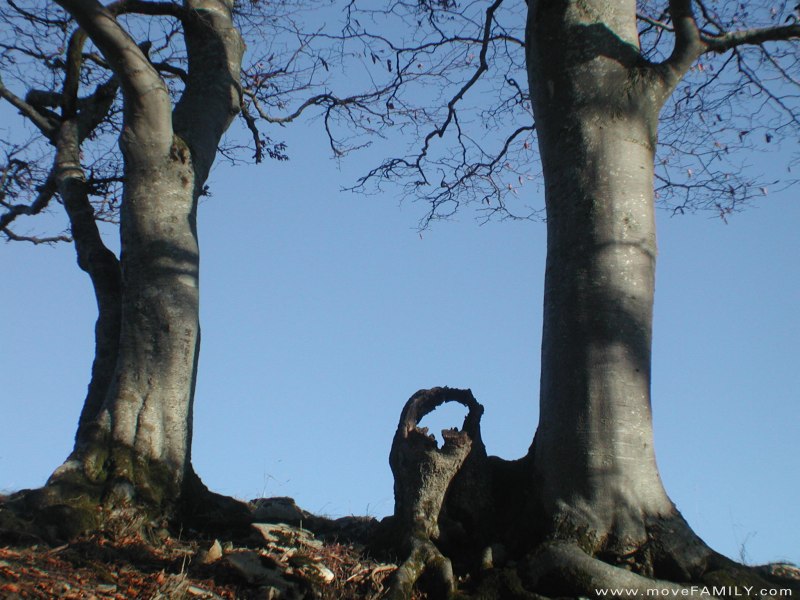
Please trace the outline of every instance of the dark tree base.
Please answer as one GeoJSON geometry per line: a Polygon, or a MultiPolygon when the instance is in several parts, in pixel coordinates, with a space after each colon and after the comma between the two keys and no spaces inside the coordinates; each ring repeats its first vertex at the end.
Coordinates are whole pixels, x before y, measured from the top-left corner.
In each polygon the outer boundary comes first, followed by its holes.
{"type": "Polygon", "coordinates": [[[20,491],[6,498],[0,507],[0,529],[8,536],[44,540],[50,543],[66,542],[86,533],[103,531],[110,534],[138,534],[147,538],[164,530],[183,531],[193,530],[204,535],[231,540],[245,538],[250,535],[251,512],[245,503],[210,491],[191,468],[178,487],[156,467],[131,460],[138,468],[125,470],[126,477],[109,465],[103,470],[92,469],[94,452],[80,457],[73,456],[55,472],[43,488],[20,491]]]}
{"type": "Polygon", "coordinates": [[[480,434],[480,419],[484,409],[468,390],[435,388],[418,392],[405,404],[391,450],[390,463],[395,479],[395,514],[385,522],[376,550],[393,550],[401,564],[385,597],[390,600],[411,600],[418,589],[430,599],[464,598],[530,600],[545,597],[601,597],[599,590],[626,588],[627,597],[695,597],[757,595],[760,590],[783,589],[800,594],[800,569],[779,576],[767,569],[742,566],[712,551],[693,531],[677,511],[666,517],[642,517],[646,539],[624,553],[617,549],[631,546],[606,535],[607,542],[599,548],[593,540],[603,536],[582,526],[554,528],[537,499],[528,456],[516,462],[487,456],[480,434]],[[449,400],[462,404],[469,410],[462,428],[443,431],[444,444],[442,449],[419,423],[424,416],[449,400]]]}

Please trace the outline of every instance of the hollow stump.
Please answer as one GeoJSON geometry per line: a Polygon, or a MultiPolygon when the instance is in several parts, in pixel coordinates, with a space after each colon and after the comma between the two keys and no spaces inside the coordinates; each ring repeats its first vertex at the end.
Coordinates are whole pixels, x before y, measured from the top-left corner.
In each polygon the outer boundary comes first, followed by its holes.
{"type": "Polygon", "coordinates": [[[469,390],[438,387],[416,392],[404,406],[390,452],[390,464],[394,477],[395,510],[394,519],[404,560],[396,572],[392,583],[384,597],[390,600],[408,600],[417,581],[425,574],[434,595],[447,597],[453,594],[456,586],[451,561],[444,556],[436,544],[440,537],[440,519],[448,490],[473,449],[483,449],[480,433],[480,421],[483,409],[469,390]],[[422,418],[446,402],[457,402],[469,409],[461,429],[442,430],[443,446],[439,448],[435,438],[418,426],[422,418]]]}

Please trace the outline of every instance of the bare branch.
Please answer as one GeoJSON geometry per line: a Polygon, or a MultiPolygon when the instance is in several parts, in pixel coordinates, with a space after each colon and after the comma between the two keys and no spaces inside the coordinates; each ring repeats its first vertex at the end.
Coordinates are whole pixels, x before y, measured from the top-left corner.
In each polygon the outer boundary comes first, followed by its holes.
{"type": "MultiPolygon", "coordinates": [[[[469,89],[473,87],[480,78],[482,74],[488,70],[487,54],[494,14],[504,0],[495,0],[486,11],[486,17],[483,34],[483,39],[479,56],[479,64],[472,76],[450,100],[447,105],[447,116],[444,122],[438,127],[427,134],[424,140],[422,149],[416,163],[418,168],[421,162],[427,154],[431,139],[435,136],[442,137],[453,119],[455,115],[455,106],[462,99],[469,89]]],[[[424,179],[425,174],[421,172],[424,179]]]]}
{"type": "Polygon", "coordinates": [[[17,234],[10,229],[6,227],[2,228],[2,232],[9,241],[28,242],[37,245],[51,245],[56,243],[65,242],[69,243],[73,241],[71,237],[65,234],[54,236],[46,236],[42,237],[38,236],[21,235],[17,234]]]}
{"type": "Polygon", "coordinates": [[[2,78],[0,78],[0,97],[4,99],[20,111],[19,112],[34,124],[48,139],[52,139],[56,131],[57,125],[52,119],[44,115],[33,106],[12,93],[3,83],[2,78]]]}
{"type": "Polygon", "coordinates": [[[680,79],[703,52],[704,48],[700,37],[700,33],[692,9],[692,0],[670,0],[669,5],[670,14],[674,29],[675,37],[673,52],[664,64],[671,69],[672,76],[668,82],[670,89],[674,88],[680,79]]]}
{"type": "Polygon", "coordinates": [[[713,36],[703,35],[701,39],[706,48],[706,52],[722,53],[739,46],[747,44],[752,45],[762,44],[768,42],[796,40],[800,38],[800,24],[794,24],[775,27],[767,27],[743,30],[713,36]]]}
{"type": "Polygon", "coordinates": [[[161,78],[145,54],[131,37],[117,22],[113,12],[95,0],[55,0],[72,15],[102,52],[119,78],[125,99],[126,120],[142,141],[152,143],[166,153],[171,143],[171,114],[171,104],[168,91],[161,78]]]}
{"type": "Polygon", "coordinates": [[[70,38],[68,46],[64,82],[61,97],[62,117],[68,119],[74,116],[77,110],[78,91],[80,83],[80,74],[83,61],[82,54],[83,47],[87,39],[86,32],[82,29],[77,29],[70,38]]]}
{"type": "Polygon", "coordinates": [[[163,2],[147,0],[118,0],[107,5],[107,9],[114,15],[129,14],[137,14],[155,16],[169,16],[181,19],[185,18],[188,14],[186,10],[182,5],[171,2],[163,2]]]}
{"type": "Polygon", "coordinates": [[[36,23],[50,27],[66,28],[68,25],[68,21],[62,19],[56,20],[45,18],[30,11],[28,11],[19,6],[14,0],[6,0],[9,6],[32,23],[36,23]]]}
{"type": "MultiPolygon", "coordinates": [[[[29,205],[7,203],[3,198],[2,203],[8,210],[4,214],[0,215],[0,230],[5,231],[10,224],[19,216],[32,216],[38,214],[47,207],[49,203],[56,191],[55,179],[54,179],[52,172],[39,191],[33,202],[29,205]]],[[[8,165],[3,169],[2,178],[3,187],[0,187],[0,194],[4,195],[9,166],[8,165]]]]}
{"type": "Polygon", "coordinates": [[[242,105],[241,115],[253,137],[254,146],[255,148],[254,159],[257,164],[263,160],[263,147],[264,143],[262,139],[254,117],[250,113],[245,102],[242,105]]]}

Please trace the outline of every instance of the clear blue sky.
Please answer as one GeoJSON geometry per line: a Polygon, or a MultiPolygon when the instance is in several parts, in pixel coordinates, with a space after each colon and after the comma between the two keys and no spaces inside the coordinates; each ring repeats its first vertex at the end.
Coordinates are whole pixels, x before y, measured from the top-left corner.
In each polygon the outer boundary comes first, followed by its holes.
{"type": "MultiPolygon", "coordinates": [[[[215,168],[211,197],[203,202],[200,213],[203,342],[196,403],[194,466],[212,489],[245,499],[281,495],[294,496],[300,505],[316,513],[386,515],[392,511],[392,481],[386,458],[402,404],[417,389],[440,385],[470,387],[486,408],[482,426],[488,451],[509,459],[524,455],[536,428],[545,232],[542,223],[520,222],[477,225],[469,211],[418,236],[415,226],[425,207],[399,201],[394,196],[366,197],[338,192],[369,165],[369,156],[345,163],[340,172],[314,128],[285,129],[293,159],[287,164],[215,168]]],[[[765,197],[758,207],[731,218],[728,225],[704,215],[673,218],[660,213],[653,389],[657,454],[666,488],[690,524],[716,549],[738,559],[743,546],[748,561],[800,560],[797,458],[800,454],[798,341],[800,337],[800,206],[792,190],[765,197]]],[[[0,490],[40,486],[70,450],[92,360],[95,309],[88,278],[76,267],[72,248],[5,244],[0,250],[0,268],[3,272],[0,419],[0,490]]],[[[451,412],[440,426],[460,425],[461,415],[451,412]]]]}

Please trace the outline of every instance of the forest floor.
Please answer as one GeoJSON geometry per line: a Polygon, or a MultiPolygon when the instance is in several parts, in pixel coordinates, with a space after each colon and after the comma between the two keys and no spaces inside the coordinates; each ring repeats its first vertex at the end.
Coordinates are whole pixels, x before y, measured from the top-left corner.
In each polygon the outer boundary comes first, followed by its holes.
{"type": "MultiPolygon", "coordinates": [[[[95,600],[377,600],[384,595],[398,565],[379,561],[367,555],[364,543],[376,530],[377,520],[364,517],[324,518],[303,511],[289,498],[259,499],[248,503],[254,521],[245,532],[214,538],[192,530],[176,532],[156,527],[143,527],[134,519],[118,518],[105,530],[64,542],[54,542],[40,537],[18,520],[6,519],[6,499],[0,496],[0,600],[38,599],[95,600]]],[[[772,582],[776,577],[785,583],[800,581],[800,569],[787,563],[754,567],[772,582]]],[[[414,590],[414,600],[423,600],[426,595],[414,590]]],[[[518,597],[542,597],[526,593],[518,597]]]]}
{"type": "MultiPolygon", "coordinates": [[[[11,600],[24,599],[105,600],[209,599],[244,600],[297,600],[311,598],[326,600],[372,600],[379,597],[397,565],[378,562],[365,555],[361,546],[351,541],[339,542],[333,528],[320,537],[299,525],[256,523],[249,538],[233,541],[203,538],[192,531],[178,537],[163,530],[146,535],[118,530],[101,532],[57,545],[17,532],[0,530],[0,598],[11,600]]],[[[350,517],[349,527],[358,518],[350,517]]]]}

